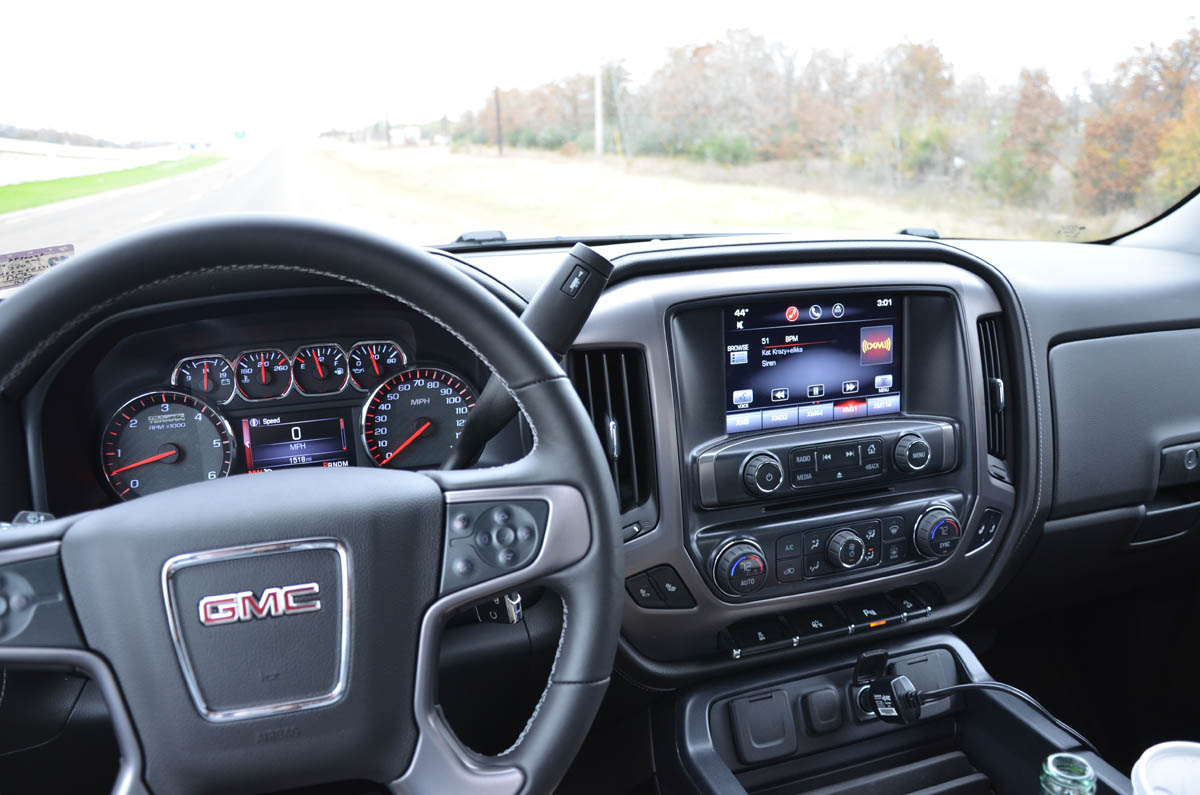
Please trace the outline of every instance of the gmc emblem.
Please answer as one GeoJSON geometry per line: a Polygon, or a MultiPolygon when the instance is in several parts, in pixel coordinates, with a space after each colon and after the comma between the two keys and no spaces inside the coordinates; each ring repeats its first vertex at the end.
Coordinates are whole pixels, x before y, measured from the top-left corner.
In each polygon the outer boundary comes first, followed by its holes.
{"type": "Polygon", "coordinates": [[[310,583],[268,588],[258,597],[251,591],[208,596],[201,599],[198,606],[200,622],[206,626],[211,626],[318,611],[322,608],[320,600],[298,601],[319,594],[319,584],[310,583]]]}

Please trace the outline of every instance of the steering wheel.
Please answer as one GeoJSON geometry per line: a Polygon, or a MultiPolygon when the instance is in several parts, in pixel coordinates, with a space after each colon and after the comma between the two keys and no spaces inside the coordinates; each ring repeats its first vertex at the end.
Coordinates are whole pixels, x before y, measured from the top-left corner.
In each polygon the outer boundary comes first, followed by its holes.
{"type": "Polygon", "coordinates": [[[0,395],[17,401],[63,347],[124,300],[179,279],[244,270],[325,277],[378,292],[420,311],[453,333],[492,370],[518,402],[535,439],[530,453],[512,464],[477,470],[410,472],[380,469],[302,469],[233,477],[182,487],[0,536],[0,566],[50,560],[77,622],[76,641],[14,647],[0,643],[0,663],[41,663],[85,670],[107,691],[123,755],[117,792],[260,792],[345,780],[375,781],[395,792],[544,793],[554,789],[581,744],[607,687],[619,632],[621,559],[614,491],[597,437],[571,385],[547,349],[494,296],[438,256],[353,230],[311,221],[253,218],[207,220],[150,231],[81,254],[35,278],[0,306],[0,395]],[[562,630],[549,679],[525,728],[511,748],[495,756],[479,755],[459,743],[436,705],[438,647],[447,615],[482,598],[534,583],[546,585],[563,599],[562,630]],[[476,539],[504,524],[518,526],[519,539],[500,553],[483,549],[476,539]]]}

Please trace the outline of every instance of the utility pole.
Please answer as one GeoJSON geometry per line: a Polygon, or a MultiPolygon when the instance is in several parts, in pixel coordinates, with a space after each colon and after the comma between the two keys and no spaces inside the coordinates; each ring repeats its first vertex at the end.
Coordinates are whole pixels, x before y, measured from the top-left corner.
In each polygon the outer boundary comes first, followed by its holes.
{"type": "Polygon", "coordinates": [[[501,106],[500,91],[498,85],[494,89],[494,96],[496,123],[496,131],[498,152],[498,156],[503,156],[503,138],[501,114],[501,106]]]}
{"type": "Polygon", "coordinates": [[[604,149],[603,114],[603,64],[599,64],[595,75],[594,86],[594,136],[595,156],[598,158],[602,157],[604,149]]]}

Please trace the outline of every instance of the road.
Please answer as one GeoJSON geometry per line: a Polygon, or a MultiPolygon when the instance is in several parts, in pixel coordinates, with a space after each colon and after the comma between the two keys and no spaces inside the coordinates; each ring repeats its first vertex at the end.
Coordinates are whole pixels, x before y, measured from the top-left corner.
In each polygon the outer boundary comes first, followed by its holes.
{"type": "Polygon", "coordinates": [[[79,253],[109,240],[143,228],[195,217],[232,213],[281,213],[319,217],[377,231],[397,234],[395,219],[382,215],[316,165],[316,155],[304,149],[280,147],[270,149],[241,151],[213,166],[176,177],[0,216],[0,252],[13,252],[71,242],[79,253]]]}

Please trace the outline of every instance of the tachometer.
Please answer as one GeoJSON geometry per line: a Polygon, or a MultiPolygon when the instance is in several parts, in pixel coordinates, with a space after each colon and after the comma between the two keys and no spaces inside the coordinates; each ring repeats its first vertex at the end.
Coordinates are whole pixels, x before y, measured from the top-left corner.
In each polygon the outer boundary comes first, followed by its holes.
{"type": "Polygon", "coordinates": [[[233,439],[228,424],[211,406],[191,395],[174,391],[159,391],[136,397],[117,410],[104,430],[101,445],[101,465],[109,484],[119,498],[126,499],[190,483],[211,480],[228,475],[234,455],[233,439]]]}
{"type": "Polygon", "coordinates": [[[379,467],[409,468],[434,467],[444,460],[461,434],[470,410],[476,405],[477,392],[458,376],[441,369],[413,367],[402,371],[380,385],[364,405],[362,422],[364,439],[368,453],[379,467]]]}
{"type": "Polygon", "coordinates": [[[219,404],[227,403],[232,397],[235,388],[233,368],[223,356],[217,355],[195,356],[183,360],[178,364],[173,372],[171,380],[172,385],[186,388],[195,394],[219,404]]]}

